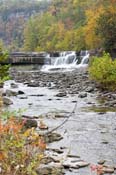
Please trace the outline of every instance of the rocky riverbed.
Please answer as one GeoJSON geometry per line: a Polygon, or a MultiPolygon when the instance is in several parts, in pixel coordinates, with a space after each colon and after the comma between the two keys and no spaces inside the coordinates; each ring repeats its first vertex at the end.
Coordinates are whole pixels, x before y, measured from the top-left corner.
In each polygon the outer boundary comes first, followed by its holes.
{"type": "Polygon", "coordinates": [[[95,174],[95,172],[91,172],[93,165],[101,165],[102,171],[105,174],[116,174],[116,127],[116,97],[115,93],[99,90],[99,87],[92,81],[89,78],[86,68],[82,68],[69,72],[62,72],[56,71],[49,73],[44,73],[40,71],[18,71],[12,68],[11,73],[13,80],[5,83],[4,90],[4,104],[10,104],[6,106],[9,110],[20,109],[18,108],[24,109],[23,113],[23,117],[34,119],[37,123],[37,129],[43,134],[47,133],[59,125],[64,122],[64,125],[63,125],[53,132],[50,132],[45,139],[48,144],[47,145],[46,153],[47,157],[41,166],[37,171],[39,175],[51,175],[49,174],[57,175],[61,175],[65,173],[67,175],[88,175],[95,174]],[[10,98],[10,102],[6,101],[10,98]]]}

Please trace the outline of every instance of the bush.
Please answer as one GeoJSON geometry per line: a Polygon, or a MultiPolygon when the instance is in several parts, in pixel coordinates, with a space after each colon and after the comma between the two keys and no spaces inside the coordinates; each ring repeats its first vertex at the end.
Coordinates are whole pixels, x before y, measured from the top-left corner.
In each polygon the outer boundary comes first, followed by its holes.
{"type": "Polygon", "coordinates": [[[102,87],[108,89],[112,90],[116,90],[116,60],[113,61],[109,54],[105,53],[104,54],[103,56],[98,58],[99,57],[95,57],[93,58],[91,63],[89,67],[89,73],[91,78],[96,81],[99,82],[102,87]]]}
{"type": "Polygon", "coordinates": [[[7,51],[3,51],[1,47],[0,48],[0,82],[1,84],[5,81],[9,79],[9,70],[10,66],[8,65],[2,65],[2,63],[3,63],[8,59],[8,55],[7,51]]]}
{"type": "Polygon", "coordinates": [[[30,129],[24,131],[23,127],[25,122],[24,120],[13,118],[15,117],[10,117],[9,119],[5,120],[0,119],[0,174],[3,175],[36,175],[36,169],[39,165],[43,156],[43,152],[45,148],[45,144],[43,141],[43,140],[35,130],[34,128],[30,129]]]}

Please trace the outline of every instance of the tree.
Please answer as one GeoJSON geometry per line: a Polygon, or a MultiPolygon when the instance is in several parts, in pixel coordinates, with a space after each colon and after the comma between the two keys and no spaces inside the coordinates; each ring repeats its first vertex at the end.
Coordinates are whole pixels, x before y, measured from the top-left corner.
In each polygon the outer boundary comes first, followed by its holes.
{"type": "Polygon", "coordinates": [[[8,56],[8,53],[5,51],[3,51],[1,45],[0,47],[0,84],[3,84],[3,82],[9,79],[9,71],[8,73],[9,69],[9,65],[2,65],[2,63],[3,63],[7,60],[8,56]]]}
{"type": "Polygon", "coordinates": [[[109,7],[107,10],[106,8],[104,12],[100,14],[99,18],[97,20],[96,33],[102,40],[103,45],[106,51],[107,51],[112,54],[115,50],[116,52],[116,8],[112,7],[109,7]]]}

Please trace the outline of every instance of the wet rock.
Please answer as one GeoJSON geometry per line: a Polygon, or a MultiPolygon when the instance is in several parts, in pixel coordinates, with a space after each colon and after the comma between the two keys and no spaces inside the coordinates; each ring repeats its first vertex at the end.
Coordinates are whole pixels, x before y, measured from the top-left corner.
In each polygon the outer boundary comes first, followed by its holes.
{"type": "Polygon", "coordinates": [[[74,158],[80,158],[80,156],[76,155],[74,155],[68,154],[67,157],[74,158]]]}
{"type": "Polygon", "coordinates": [[[98,164],[102,165],[107,161],[103,160],[100,160],[99,159],[98,164]]]}
{"type": "Polygon", "coordinates": [[[11,88],[18,88],[18,85],[14,83],[12,83],[10,84],[11,88]]]}
{"type": "Polygon", "coordinates": [[[73,100],[72,103],[77,103],[77,101],[75,100],[73,100]]]}
{"type": "Polygon", "coordinates": [[[49,98],[48,101],[52,101],[54,99],[49,98]]]}
{"type": "Polygon", "coordinates": [[[57,94],[56,93],[56,97],[64,97],[68,94],[65,92],[61,92],[57,94]]]}
{"type": "Polygon", "coordinates": [[[10,90],[6,90],[5,94],[7,95],[5,96],[15,96],[19,94],[15,91],[10,90]]]}
{"type": "Polygon", "coordinates": [[[37,87],[40,86],[36,83],[30,83],[29,82],[28,87],[37,87]]]}
{"type": "Polygon", "coordinates": [[[69,168],[77,169],[89,166],[89,163],[85,162],[85,161],[74,158],[70,158],[66,160],[66,162],[65,160],[63,164],[64,168],[68,169],[66,168],[70,169],[69,168]]]}
{"type": "Polygon", "coordinates": [[[63,175],[64,174],[64,170],[62,166],[58,164],[54,165],[41,165],[36,171],[38,175],[63,175]]]}
{"type": "Polygon", "coordinates": [[[114,168],[110,167],[103,167],[103,172],[106,173],[110,174],[114,173],[114,168]]]}
{"type": "Polygon", "coordinates": [[[19,95],[25,94],[23,91],[19,90],[18,92],[18,96],[19,95]]]}
{"type": "Polygon", "coordinates": [[[44,130],[48,129],[48,126],[42,121],[40,121],[39,125],[39,129],[44,130]]]}
{"type": "Polygon", "coordinates": [[[46,95],[43,94],[33,94],[31,95],[30,96],[42,97],[46,95]]]}
{"type": "Polygon", "coordinates": [[[79,93],[78,97],[80,98],[84,98],[87,97],[87,93],[86,92],[83,92],[79,93]]]}
{"type": "Polygon", "coordinates": [[[33,128],[31,127],[37,128],[38,125],[36,120],[31,119],[27,119],[25,122],[24,127],[26,129],[33,128]]]}
{"type": "Polygon", "coordinates": [[[90,93],[94,91],[94,87],[89,87],[86,89],[87,90],[85,91],[90,93]]]}
{"type": "Polygon", "coordinates": [[[109,142],[104,140],[103,142],[102,140],[102,144],[108,144],[109,142]]]}
{"type": "Polygon", "coordinates": [[[64,138],[59,134],[57,133],[50,133],[46,135],[45,136],[45,140],[47,143],[51,143],[55,141],[59,141],[64,138]]]}
{"type": "Polygon", "coordinates": [[[29,97],[25,96],[21,96],[17,98],[21,99],[27,99],[29,97]]]}
{"type": "Polygon", "coordinates": [[[6,105],[12,105],[13,103],[9,98],[5,97],[3,97],[3,104],[6,105]]]}
{"type": "Polygon", "coordinates": [[[66,118],[66,116],[59,114],[55,114],[55,116],[53,117],[58,118],[66,118]]]}

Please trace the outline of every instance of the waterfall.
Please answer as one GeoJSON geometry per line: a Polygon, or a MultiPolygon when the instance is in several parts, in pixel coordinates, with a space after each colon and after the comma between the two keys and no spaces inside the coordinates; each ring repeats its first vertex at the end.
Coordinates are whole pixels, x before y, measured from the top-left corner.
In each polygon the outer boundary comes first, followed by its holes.
{"type": "Polygon", "coordinates": [[[61,52],[60,55],[60,57],[57,57],[55,61],[54,66],[62,65],[60,66],[64,65],[71,64],[76,64],[77,60],[76,59],[76,53],[74,52],[61,52]]]}
{"type": "Polygon", "coordinates": [[[83,65],[88,64],[89,60],[89,56],[90,56],[88,51],[86,51],[84,56],[82,56],[82,59],[80,65],[83,65]]]}
{"type": "Polygon", "coordinates": [[[87,65],[89,60],[89,52],[87,51],[83,51],[80,53],[81,63],[79,64],[77,64],[78,60],[76,54],[76,52],[74,51],[63,51],[65,52],[61,52],[59,55],[59,57],[52,57],[50,58],[48,55],[47,58],[49,57],[49,59],[51,59],[50,63],[51,61],[51,64],[49,65],[45,65],[42,67],[42,71],[47,71],[62,70],[71,70],[77,68],[82,67],[87,65]]]}

